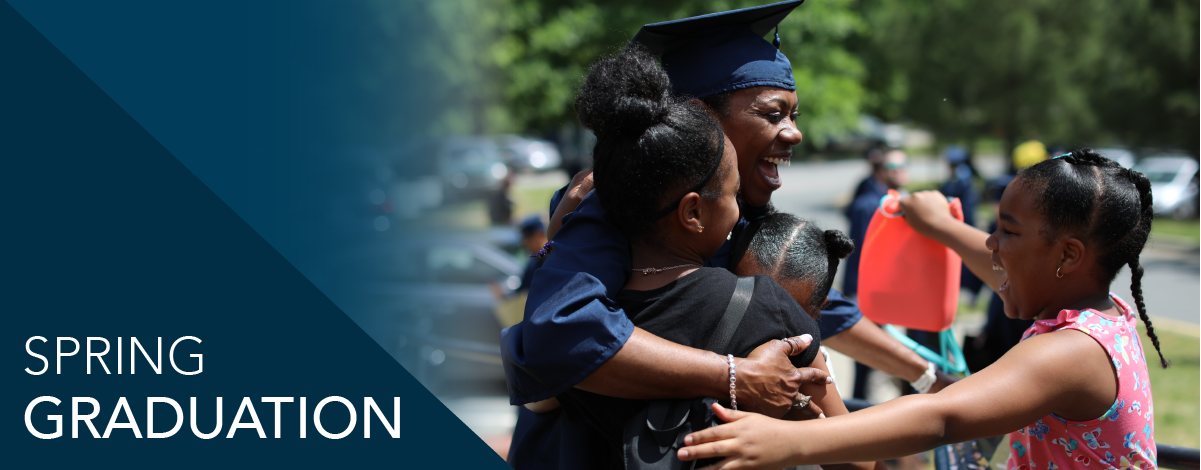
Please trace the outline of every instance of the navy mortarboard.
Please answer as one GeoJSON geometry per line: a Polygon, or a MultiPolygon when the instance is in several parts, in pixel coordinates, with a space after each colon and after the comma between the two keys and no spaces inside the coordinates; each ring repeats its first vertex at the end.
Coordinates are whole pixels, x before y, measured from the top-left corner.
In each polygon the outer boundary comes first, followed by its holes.
{"type": "Polygon", "coordinates": [[[738,89],[760,86],[773,86],[790,90],[796,89],[790,62],[779,50],[779,39],[777,34],[773,45],[762,38],[775,27],[804,0],[791,0],[773,4],[715,13],[643,26],[631,42],[645,45],[653,54],[661,57],[662,64],[672,80],[675,92],[701,98],[738,89]]]}

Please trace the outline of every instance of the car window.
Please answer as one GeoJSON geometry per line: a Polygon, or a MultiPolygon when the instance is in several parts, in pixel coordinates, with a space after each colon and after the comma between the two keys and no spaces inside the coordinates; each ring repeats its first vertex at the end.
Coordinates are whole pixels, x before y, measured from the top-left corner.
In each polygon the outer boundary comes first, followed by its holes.
{"type": "Polygon", "coordinates": [[[447,168],[453,168],[459,171],[471,174],[484,174],[491,170],[494,163],[498,162],[499,156],[494,149],[481,146],[470,146],[449,149],[445,155],[443,165],[447,168]]]}
{"type": "Polygon", "coordinates": [[[458,284],[485,284],[491,281],[497,281],[507,277],[501,270],[477,258],[471,250],[464,247],[443,246],[445,247],[432,247],[426,254],[426,267],[432,281],[439,283],[458,284]]]}

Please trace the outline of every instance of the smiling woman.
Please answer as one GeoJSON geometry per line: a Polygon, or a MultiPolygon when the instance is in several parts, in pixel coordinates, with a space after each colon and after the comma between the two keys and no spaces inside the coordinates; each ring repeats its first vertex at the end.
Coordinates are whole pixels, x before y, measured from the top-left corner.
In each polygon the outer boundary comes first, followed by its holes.
{"type": "Polygon", "coordinates": [[[803,136],[796,125],[798,103],[796,91],[773,86],[756,86],[713,95],[703,99],[718,115],[723,127],[733,143],[738,156],[742,186],[740,197],[742,201],[756,207],[766,206],[773,192],[783,185],[778,172],[778,165],[789,165],[793,147],[801,142],[803,136]]]}

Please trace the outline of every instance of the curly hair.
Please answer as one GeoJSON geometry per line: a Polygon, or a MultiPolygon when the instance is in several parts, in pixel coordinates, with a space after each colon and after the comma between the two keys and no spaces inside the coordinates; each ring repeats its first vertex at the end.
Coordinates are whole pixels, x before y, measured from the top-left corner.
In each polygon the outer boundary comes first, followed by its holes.
{"type": "Polygon", "coordinates": [[[644,236],[652,230],[657,221],[676,207],[673,203],[690,192],[697,192],[706,200],[715,200],[721,197],[721,183],[725,176],[721,164],[724,151],[724,134],[718,121],[699,100],[672,95],[670,79],[643,45],[633,44],[618,55],[601,59],[591,66],[575,103],[580,122],[598,136],[593,151],[595,187],[608,220],[628,237],[644,236]]]}

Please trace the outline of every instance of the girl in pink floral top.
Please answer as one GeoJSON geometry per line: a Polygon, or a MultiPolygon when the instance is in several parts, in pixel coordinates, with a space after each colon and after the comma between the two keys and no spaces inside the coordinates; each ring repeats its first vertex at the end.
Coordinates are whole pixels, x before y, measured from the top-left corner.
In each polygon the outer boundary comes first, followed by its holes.
{"type": "MultiPolygon", "coordinates": [[[[1000,295],[1008,317],[1037,320],[1021,342],[993,365],[935,394],[906,396],[850,415],[803,422],[784,422],[758,415],[714,408],[727,424],[690,434],[680,459],[727,457],[714,467],[725,470],[782,468],[790,465],[889,459],[947,444],[1010,433],[1010,469],[1122,468],[1156,469],[1153,410],[1146,357],[1136,329],[1135,310],[1108,291],[1120,267],[1131,268],[1134,303],[1157,353],[1160,348],[1142,298],[1140,255],[1153,223],[1150,183],[1144,174],[1124,168],[1090,150],[1079,150],[1027,168],[1008,186],[1000,203],[997,231],[990,235],[955,220],[948,212],[945,197],[937,192],[921,192],[901,201],[902,210],[913,228],[959,253],[968,267],[1000,295]]],[[[1161,367],[1168,362],[1159,354],[1161,367]]]]}
{"type": "Polygon", "coordinates": [[[1066,330],[1077,330],[1088,335],[1104,348],[1113,365],[1117,379],[1117,397],[1110,408],[1099,418],[1086,421],[1070,421],[1053,413],[1029,426],[1010,434],[1011,453],[1006,465],[1012,469],[1047,469],[1084,467],[1101,468],[1155,468],[1153,405],[1145,356],[1136,328],[1138,321],[1132,308],[1111,292],[1111,299],[1119,307],[1120,315],[1112,316],[1093,310],[1063,310],[1053,319],[1036,321],[1023,337],[1023,341],[1037,335],[1066,330]]]}

